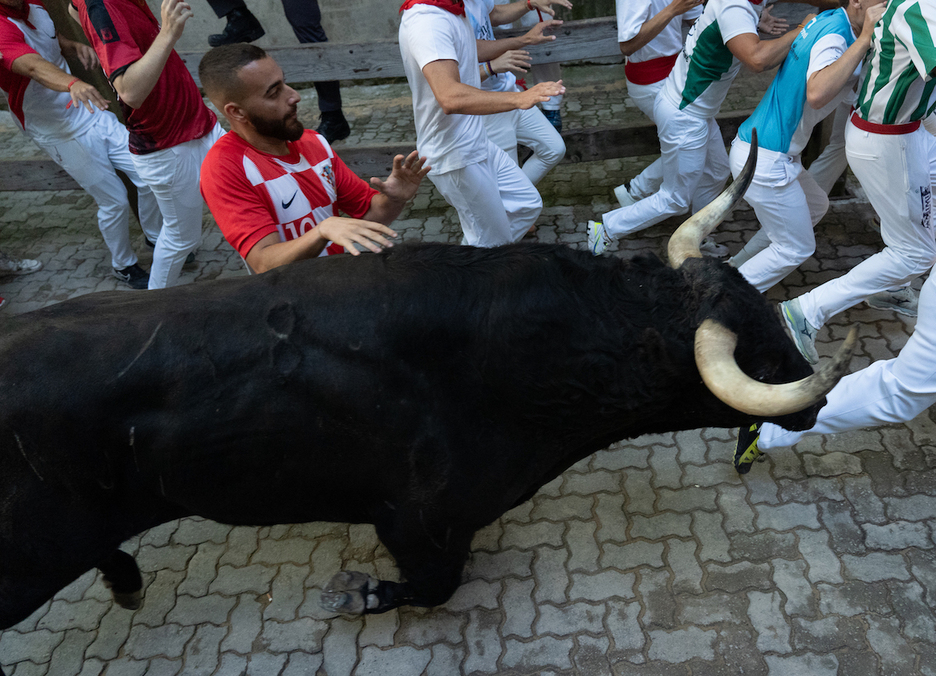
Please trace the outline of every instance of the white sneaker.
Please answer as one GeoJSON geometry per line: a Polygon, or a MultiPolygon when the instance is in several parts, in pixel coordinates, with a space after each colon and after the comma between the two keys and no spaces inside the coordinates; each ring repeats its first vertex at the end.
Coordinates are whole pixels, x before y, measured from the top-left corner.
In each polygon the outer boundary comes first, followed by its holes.
{"type": "Polygon", "coordinates": [[[865,301],[868,305],[876,309],[891,310],[909,317],[917,317],[918,313],[918,294],[912,287],[908,286],[895,291],[885,291],[874,294],[868,297],[865,301]]]}
{"type": "Polygon", "coordinates": [[[36,272],[42,268],[42,264],[40,261],[31,259],[16,259],[0,251],[0,275],[21,275],[36,272]]]}
{"type": "Polygon", "coordinates": [[[818,353],[815,347],[817,328],[813,327],[805,318],[802,312],[799,298],[779,303],[779,311],[791,337],[800,353],[810,364],[814,365],[818,363],[819,359],[818,353]]]}
{"type": "Polygon", "coordinates": [[[700,251],[704,256],[716,258],[724,258],[728,256],[729,250],[727,246],[718,243],[710,236],[703,239],[700,245],[700,251]]]}
{"type": "Polygon", "coordinates": [[[588,239],[588,249],[593,255],[597,256],[604,253],[613,241],[613,240],[607,233],[602,223],[594,221],[588,221],[587,227],[588,239]]]}
{"type": "Polygon", "coordinates": [[[622,184],[614,189],[614,194],[618,202],[622,208],[632,205],[637,202],[632,197],[629,192],[627,184],[622,184]]]}

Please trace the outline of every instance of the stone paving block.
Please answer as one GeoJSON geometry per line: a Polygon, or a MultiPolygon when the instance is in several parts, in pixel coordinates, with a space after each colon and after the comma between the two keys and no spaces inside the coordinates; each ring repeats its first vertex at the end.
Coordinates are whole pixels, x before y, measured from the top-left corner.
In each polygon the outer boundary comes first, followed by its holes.
{"type": "Polygon", "coordinates": [[[603,545],[600,561],[601,566],[626,570],[646,565],[657,567],[663,567],[662,555],[664,550],[664,544],[660,542],[652,542],[634,541],[624,545],[607,544],[603,545]]]}
{"type": "Polygon", "coordinates": [[[743,624],[748,620],[747,613],[747,595],[736,595],[718,592],[698,596],[684,594],[677,597],[679,608],[676,618],[678,624],[686,624],[706,626],[720,625],[723,631],[725,624],[743,624]]]}
{"type": "Polygon", "coordinates": [[[703,572],[696,557],[697,544],[693,541],[685,541],[670,539],[668,543],[668,551],[666,555],[666,561],[673,574],[672,588],[674,593],[701,593],[703,572]]]}
{"type": "Polygon", "coordinates": [[[212,676],[218,667],[220,660],[219,647],[227,632],[227,628],[204,624],[197,627],[191,642],[186,645],[184,655],[184,669],[186,676],[212,676]]]}
{"type": "MultiPolygon", "coordinates": [[[[105,661],[115,659],[124,644],[127,640],[130,632],[133,613],[114,604],[101,620],[95,640],[86,651],[85,657],[98,657],[105,661]]],[[[0,654],[4,654],[2,648],[0,648],[0,654]]]]}
{"type": "Polygon", "coordinates": [[[675,627],[675,621],[676,607],[675,598],[669,591],[670,574],[665,570],[655,570],[645,569],[640,572],[637,585],[638,596],[642,601],[644,612],[641,618],[641,624],[646,629],[671,629],[675,627]]]}
{"type": "Polygon", "coordinates": [[[195,596],[202,596],[208,593],[209,585],[216,576],[218,560],[225,550],[225,545],[207,542],[199,545],[195,554],[190,561],[186,569],[186,576],[177,589],[177,593],[195,596]]]}
{"type": "Polygon", "coordinates": [[[358,642],[361,647],[371,645],[379,647],[388,647],[394,644],[394,636],[399,626],[399,611],[390,611],[376,615],[366,615],[364,619],[364,627],[360,633],[358,642]]]}
{"type": "Polygon", "coordinates": [[[322,641],[329,628],[328,623],[310,618],[301,618],[290,622],[264,621],[261,635],[261,639],[271,652],[290,652],[294,650],[300,650],[308,653],[319,652],[322,647],[322,641]]]}
{"type": "Polygon", "coordinates": [[[128,658],[119,658],[108,663],[106,676],[144,676],[148,668],[148,662],[136,660],[128,658]]]}
{"type": "Polygon", "coordinates": [[[219,564],[240,567],[246,566],[252,554],[256,549],[258,545],[258,529],[254,527],[236,527],[231,530],[227,539],[227,549],[219,560],[219,564]]]}
{"type": "Polygon", "coordinates": [[[539,607],[539,615],[534,624],[535,635],[549,634],[559,636],[567,636],[582,632],[597,634],[603,633],[603,619],[607,608],[602,604],[576,602],[561,607],[545,604],[539,607]]]}
{"type": "Polygon", "coordinates": [[[469,674],[476,672],[489,673],[498,673],[498,663],[502,650],[499,637],[498,626],[500,622],[500,613],[482,610],[472,610],[469,615],[469,621],[465,636],[465,644],[467,648],[467,656],[463,664],[464,673],[469,674]]]}
{"type": "Polygon", "coordinates": [[[924,590],[920,585],[914,582],[909,583],[887,582],[890,593],[891,602],[901,622],[903,635],[909,639],[933,643],[936,638],[936,624],[934,620],[933,609],[928,607],[924,599],[924,590]]]}
{"type": "Polygon", "coordinates": [[[930,606],[936,607],[936,560],[930,552],[910,551],[906,554],[911,564],[911,571],[916,580],[922,584],[926,591],[926,595],[930,606]]]}
{"type": "Polygon", "coordinates": [[[778,558],[794,558],[798,556],[795,534],[790,532],[779,533],[771,532],[759,532],[754,534],[740,533],[731,536],[729,553],[735,558],[746,559],[755,562],[768,562],[778,558]]]}
{"type": "Polygon", "coordinates": [[[819,612],[824,615],[833,615],[854,616],[878,611],[888,606],[888,597],[886,588],[883,584],[871,584],[855,581],[851,581],[840,585],[832,585],[821,583],[816,585],[816,589],[819,595],[819,612]]]}
{"type": "Polygon", "coordinates": [[[647,654],[649,659],[673,663],[680,663],[696,658],[710,661],[714,659],[714,644],[717,637],[717,632],[713,630],[703,630],[697,627],[691,627],[687,629],[676,630],[671,632],[659,631],[649,631],[650,644],[647,654]]]}
{"type": "Polygon", "coordinates": [[[524,580],[508,579],[504,582],[505,590],[501,606],[504,608],[504,622],[501,634],[505,636],[513,635],[526,638],[533,637],[532,626],[537,614],[537,610],[532,598],[534,586],[534,579],[524,580]]]}
{"type": "Polygon", "coordinates": [[[818,655],[809,653],[803,655],[783,656],[765,655],[768,666],[768,676],[799,676],[807,674],[811,676],[837,676],[839,665],[835,655],[818,655]]]}
{"type": "Polygon", "coordinates": [[[853,518],[849,503],[820,502],[820,520],[830,534],[832,547],[836,553],[846,553],[857,554],[865,551],[865,541],[864,532],[856,523],[853,518]]]}
{"type": "Polygon", "coordinates": [[[930,530],[926,523],[918,522],[896,521],[879,526],[874,524],[862,524],[866,537],[867,546],[871,549],[894,550],[900,550],[912,547],[923,549],[930,549],[933,545],[930,536],[930,530]]]}
{"type": "Polygon", "coordinates": [[[595,504],[594,511],[598,526],[595,536],[599,543],[614,541],[623,543],[627,538],[628,521],[624,509],[624,494],[616,494],[600,493],[595,496],[595,504]]]}
{"type": "Polygon", "coordinates": [[[194,626],[183,626],[175,624],[167,624],[159,627],[151,628],[144,625],[135,625],[131,630],[125,646],[126,654],[133,659],[144,660],[161,656],[172,658],[178,658],[182,656],[184,647],[192,636],[195,630],[194,626]]]}
{"type": "Polygon", "coordinates": [[[544,498],[536,499],[531,515],[532,520],[544,519],[557,522],[563,522],[570,519],[588,520],[592,518],[592,506],[594,501],[591,496],[568,495],[557,499],[551,498],[544,498]]]}
{"type": "Polygon", "coordinates": [[[707,564],[703,567],[707,574],[706,588],[710,590],[720,590],[734,593],[749,588],[765,590],[772,588],[771,573],[769,563],[757,564],[741,561],[736,563],[725,565],[714,563],[707,564]]]}
{"type": "Polygon", "coordinates": [[[563,495],[576,494],[589,495],[603,491],[618,494],[621,490],[621,473],[599,470],[582,474],[573,472],[566,475],[566,480],[563,486],[563,495]]]}
{"type": "Polygon", "coordinates": [[[179,595],[175,606],[168,614],[166,621],[171,623],[191,625],[207,623],[221,625],[226,623],[230,612],[238,600],[234,597],[227,597],[214,594],[210,596],[196,597],[185,595],[179,595]]]}
{"type": "Polygon", "coordinates": [[[750,473],[745,476],[745,481],[748,491],[748,500],[753,504],[768,504],[775,505],[780,502],[778,495],[779,489],[778,485],[774,479],[767,473],[758,472],[756,473],[750,473]]]}
{"type": "Polygon", "coordinates": [[[691,537],[690,525],[693,518],[688,514],[680,514],[669,512],[654,515],[649,517],[643,516],[634,516],[631,520],[630,536],[634,538],[643,538],[651,540],[656,540],[671,536],[691,537]]]}
{"type": "Polygon", "coordinates": [[[241,567],[235,567],[227,565],[223,565],[218,567],[218,573],[216,577],[211,583],[209,589],[210,593],[234,596],[247,592],[262,593],[269,593],[272,579],[277,572],[276,568],[259,565],[252,565],[241,567]]]}
{"type": "Polygon", "coordinates": [[[837,583],[844,581],[841,574],[841,563],[829,546],[829,537],[827,533],[800,529],[796,533],[799,543],[799,551],[807,562],[808,568],[807,576],[812,583],[823,581],[837,583]]]}
{"type": "Polygon", "coordinates": [[[836,479],[811,476],[805,480],[799,481],[784,481],[778,482],[780,487],[779,494],[779,499],[784,502],[794,501],[792,502],[816,503],[829,500],[834,501],[844,501],[845,499],[840,482],[836,479]]]}
{"type": "Polygon", "coordinates": [[[267,676],[271,674],[279,674],[285,666],[289,656],[285,654],[255,653],[249,657],[247,670],[245,676],[267,676]]]}
{"type": "Polygon", "coordinates": [[[177,544],[186,545],[197,545],[209,541],[218,544],[227,544],[228,537],[233,527],[209,520],[195,517],[178,520],[178,525],[173,531],[171,539],[177,544]]]}
{"type": "Polygon", "coordinates": [[[813,595],[812,586],[805,576],[806,563],[801,560],[789,561],[782,559],[777,559],[773,561],[774,574],[773,579],[778,589],[786,596],[785,611],[788,615],[798,615],[813,616],[816,611],[816,600],[813,595]]]}
{"type": "Polygon", "coordinates": [[[598,560],[601,552],[595,537],[597,526],[593,521],[586,522],[571,520],[566,525],[565,541],[570,554],[567,564],[568,570],[595,572],[598,568],[598,560]]]}
{"type": "Polygon", "coordinates": [[[652,472],[641,470],[628,470],[625,477],[624,490],[627,499],[626,506],[626,512],[631,515],[638,513],[651,514],[655,512],[654,503],[656,497],[652,484],[652,472]]]}
{"type": "MultiPolygon", "coordinates": [[[[902,473],[897,471],[893,464],[893,458],[889,453],[865,451],[860,454],[864,470],[870,480],[871,489],[873,493],[870,497],[877,500],[883,497],[905,495],[902,473]]],[[[878,522],[883,522],[883,518],[878,522]]]]}
{"type": "Polygon", "coordinates": [[[650,448],[637,448],[621,444],[614,444],[604,451],[600,451],[593,456],[592,465],[593,470],[602,470],[616,471],[628,468],[649,468],[650,448]]]}
{"type": "Polygon", "coordinates": [[[496,521],[486,527],[476,531],[473,537],[470,548],[473,551],[479,550],[496,551],[502,549],[499,543],[503,530],[503,526],[500,521],[496,521]]]}
{"type": "Polygon", "coordinates": [[[180,571],[185,570],[189,561],[194,555],[197,549],[195,546],[169,545],[161,547],[142,546],[135,558],[141,572],[155,572],[165,569],[180,571]]]}
{"type": "Polygon", "coordinates": [[[94,634],[80,629],[71,629],[64,632],[64,638],[53,651],[48,667],[48,673],[57,676],[75,676],[81,672],[85,651],[94,639],[94,634]]]}
{"type": "Polygon", "coordinates": [[[675,489],[681,486],[682,471],[677,460],[678,448],[658,447],[652,451],[649,461],[651,467],[653,471],[653,479],[652,484],[654,488],[666,487],[675,489]]]}
{"type": "Polygon", "coordinates": [[[713,489],[707,489],[691,487],[674,490],[668,489],[660,489],[658,493],[657,507],[661,511],[671,510],[677,512],[713,511],[717,509],[716,500],[719,494],[713,489]]]}
{"type": "Polygon", "coordinates": [[[472,556],[467,570],[469,578],[474,579],[481,578],[487,580],[496,580],[506,576],[529,577],[532,571],[531,567],[535,552],[529,551],[522,551],[518,549],[505,549],[501,551],[491,553],[485,552],[475,552],[472,556]]]}
{"type": "Polygon", "coordinates": [[[432,646],[432,658],[427,668],[426,673],[427,676],[448,676],[452,674],[463,673],[460,665],[463,661],[465,657],[465,651],[462,647],[456,648],[443,644],[432,646]]]}
{"type": "Polygon", "coordinates": [[[727,562],[731,560],[729,553],[730,541],[722,526],[722,517],[721,513],[703,512],[695,512],[692,516],[692,532],[701,544],[699,555],[700,561],[716,561],[727,562]]]}
{"type": "Polygon", "coordinates": [[[298,607],[304,602],[304,582],[309,572],[309,567],[290,564],[282,564],[273,580],[270,594],[271,600],[264,610],[264,618],[287,621],[296,617],[298,607]]]}
{"type": "Polygon", "coordinates": [[[827,654],[845,648],[860,650],[867,648],[864,623],[858,618],[826,617],[815,620],[801,618],[792,619],[793,633],[793,645],[797,651],[804,650],[821,654],[827,654]]]}
{"type": "Polygon", "coordinates": [[[574,645],[573,640],[549,637],[542,637],[529,642],[522,642],[511,639],[505,640],[505,648],[502,663],[507,668],[521,667],[525,670],[540,669],[551,666],[560,669],[568,669],[572,667],[571,656],[574,645]]]}
{"type": "MultiPolygon", "coordinates": [[[[304,676],[312,674],[316,674],[323,665],[323,654],[309,654],[301,652],[294,652],[289,654],[285,669],[281,672],[281,676],[304,676]]],[[[335,671],[327,673],[337,676],[346,672],[335,671]]],[[[356,653],[352,653],[351,657],[356,661],[357,657],[356,653]]]]}
{"type": "MultiPolygon", "coordinates": [[[[259,542],[259,546],[250,558],[251,564],[261,564],[272,565],[286,563],[305,565],[309,563],[312,551],[316,546],[315,541],[299,537],[289,537],[281,540],[266,539],[259,542]]],[[[366,551],[371,551],[371,547],[365,546],[366,551]]]]}
{"type": "Polygon", "coordinates": [[[679,451],[679,459],[680,463],[684,463],[700,465],[706,464],[706,459],[707,445],[697,432],[693,431],[678,432],[674,435],[679,451]]]}
{"type": "Polygon", "coordinates": [[[583,676],[599,676],[611,673],[611,665],[607,655],[610,644],[608,637],[597,638],[589,636],[581,636],[577,638],[578,648],[573,655],[575,671],[583,676]]]}
{"type": "Polygon", "coordinates": [[[747,490],[742,486],[719,485],[717,489],[718,493],[718,508],[725,517],[724,528],[729,533],[743,532],[750,533],[755,530],[754,525],[755,513],[746,500],[747,490]]]}
{"type": "Polygon", "coordinates": [[[909,676],[917,672],[916,665],[916,657],[910,646],[900,634],[898,621],[894,618],[880,617],[870,614],[867,618],[868,627],[867,634],[868,642],[881,661],[882,672],[896,676],[909,676]]]}
{"type": "Polygon", "coordinates": [[[883,497],[888,518],[897,520],[918,521],[936,518],[936,496],[922,495],[915,495],[907,497],[883,497]]]}
{"type": "MultiPolygon", "coordinates": [[[[170,660],[163,658],[156,658],[149,661],[146,670],[146,676],[175,676],[181,672],[183,668],[182,662],[177,660],[170,660]]],[[[193,664],[191,668],[186,665],[186,673],[196,674],[205,673],[204,670],[193,664]]],[[[217,662],[216,656],[208,655],[217,662]]],[[[207,673],[214,673],[214,667],[212,671],[207,673]]]]}
{"type": "Polygon", "coordinates": [[[842,555],[842,562],[845,573],[849,578],[869,582],[873,582],[890,579],[902,580],[906,581],[910,578],[906,563],[901,555],[873,552],[865,556],[842,555]]]}
{"type": "Polygon", "coordinates": [[[725,483],[732,484],[742,484],[741,479],[730,463],[724,462],[719,462],[704,466],[688,465],[684,467],[683,485],[689,487],[710,487],[725,483]]]}
{"type": "Polygon", "coordinates": [[[884,510],[884,504],[875,493],[871,479],[867,476],[844,478],[843,483],[845,496],[854,510],[860,522],[870,522],[880,524],[884,522],[886,518],[884,510]]]}
{"type": "Polygon", "coordinates": [[[485,608],[492,609],[498,606],[498,597],[502,588],[502,581],[490,582],[480,579],[466,581],[460,586],[449,600],[441,607],[454,612],[462,612],[474,608],[485,608]]]}
{"type": "Polygon", "coordinates": [[[781,595],[776,591],[766,592],[748,591],[749,605],[748,614],[757,636],[756,645],[761,652],[773,652],[784,654],[791,652],[790,637],[790,627],[783,615],[781,608],[781,595]]]}
{"type": "Polygon", "coordinates": [[[811,476],[823,476],[828,477],[848,474],[857,475],[862,472],[860,457],[846,453],[832,452],[821,455],[816,455],[805,453],[802,456],[805,472],[811,476]]]}
{"type": "Polygon", "coordinates": [[[254,643],[262,629],[262,618],[263,606],[253,594],[243,594],[238,597],[236,606],[231,613],[229,621],[230,629],[221,646],[221,650],[245,654],[249,654],[254,643]]]}
{"type": "Polygon", "coordinates": [[[755,505],[754,509],[757,514],[757,527],[761,530],[773,529],[779,531],[789,530],[799,527],[814,529],[819,529],[818,512],[816,505],[806,505],[798,503],[788,503],[776,506],[768,505],[755,505]]]}
{"type": "Polygon", "coordinates": [[[78,628],[88,632],[96,630],[101,618],[109,608],[108,604],[92,599],[88,599],[71,603],[55,599],[48,610],[37,623],[38,628],[58,632],[64,631],[70,628],[78,628]]]}
{"type": "Polygon", "coordinates": [[[541,545],[561,546],[563,540],[564,524],[548,521],[539,521],[534,523],[522,524],[507,522],[504,527],[504,534],[501,541],[504,547],[515,547],[521,549],[529,549],[541,545]]]}
{"type": "Polygon", "coordinates": [[[792,449],[771,449],[769,456],[769,461],[772,466],[770,474],[778,479],[785,478],[797,480],[806,478],[800,458],[792,449]]]}

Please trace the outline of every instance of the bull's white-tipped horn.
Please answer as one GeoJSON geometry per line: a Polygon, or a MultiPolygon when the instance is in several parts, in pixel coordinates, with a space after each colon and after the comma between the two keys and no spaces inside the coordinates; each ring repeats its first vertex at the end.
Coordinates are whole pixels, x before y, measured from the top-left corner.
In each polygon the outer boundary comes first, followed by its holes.
{"type": "Polygon", "coordinates": [[[671,237],[668,244],[668,255],[671,267],[677,268],[688,258],[702,258],[700,247],[702,240],[715,229],[743,196],[752,179],[757,159],[757,131],[753,128],[749,156],[739,176],[713,201],[682,224],[671,237]]]}
{"type": "Polygon", "coordinates": [[[695,359],[703,381],[710,391],[722,401],[736,410],[759,417],[770,417],[790,414],[804,409],[816,403],[827,394],[844,374],[857,342],[857,327],[852,327],[846,339],[833,358],[814,374],[795,382],[780,384],[770,384],[759,382],[742,372],[733,357],[738,337],[731,331],[714,320],[705,319],[697,331],[695,339],[695,359]]]}

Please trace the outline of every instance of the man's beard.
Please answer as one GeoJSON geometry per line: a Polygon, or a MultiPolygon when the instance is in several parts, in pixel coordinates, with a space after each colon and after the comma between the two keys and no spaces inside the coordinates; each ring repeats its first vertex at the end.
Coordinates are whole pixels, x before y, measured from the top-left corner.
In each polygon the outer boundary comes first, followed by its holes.
{"type": "Polygon", "coordinates": [[[280,140],[292,142],[298,140],[302,135],[304,131],[304,127],[298,118],[290,119],[277,119],[273,120],[257,116],[249,115],[248,119],[259,134],[280,140]]]}

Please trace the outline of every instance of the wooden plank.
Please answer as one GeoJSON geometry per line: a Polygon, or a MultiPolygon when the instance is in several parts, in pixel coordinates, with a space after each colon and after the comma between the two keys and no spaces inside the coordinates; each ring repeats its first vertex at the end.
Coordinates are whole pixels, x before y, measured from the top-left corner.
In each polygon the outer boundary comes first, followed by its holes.
{"type": "MultiPolygon", "coordinates": [[[[405,77],[398,43],[395,39],[358,44],[326,42],[265,50],[283,67],[286,81],[292,83],[335,80],[349,81],[379,78],[405,77]]],[[[535,62],[540,63],[566,62],[611,56],[621,56],[617,40],[615,17],[604,18],[565,22],[556,33],[558,40],[528,48],[535,62]]],[[[196,82],[200,84],[197,69],[204,52],[179,53],[196,82]]],[[[524,34],[525,30],[503,31],[504,36],[524,34]]]]}
{"type": "MultiPolygon", "coordinates": [[[[659,154],[660,150],[655,127],[650,124],[627,127],[598,127],[579,130],[567,130],[562,134],[568,148],[563,163],[597,161],[616,158],[659,154]]],[[[23,190],[62,190],[77,189],[78,185],[51,160],[23,160],[0,162],[0,191],[23,190]]],[[[415,147],[415,143],[385,143],[381,144],[336,146],[337,153],[355,174],[366,179],[372,176],[386,177],[392,169],[392,158],[397,154],[407,155],[415,147]]],[[[729,144],[735,136],[739,125],[749,116],[750,110],[719,115],[718,120],[725,143],[729,144]]]]}

